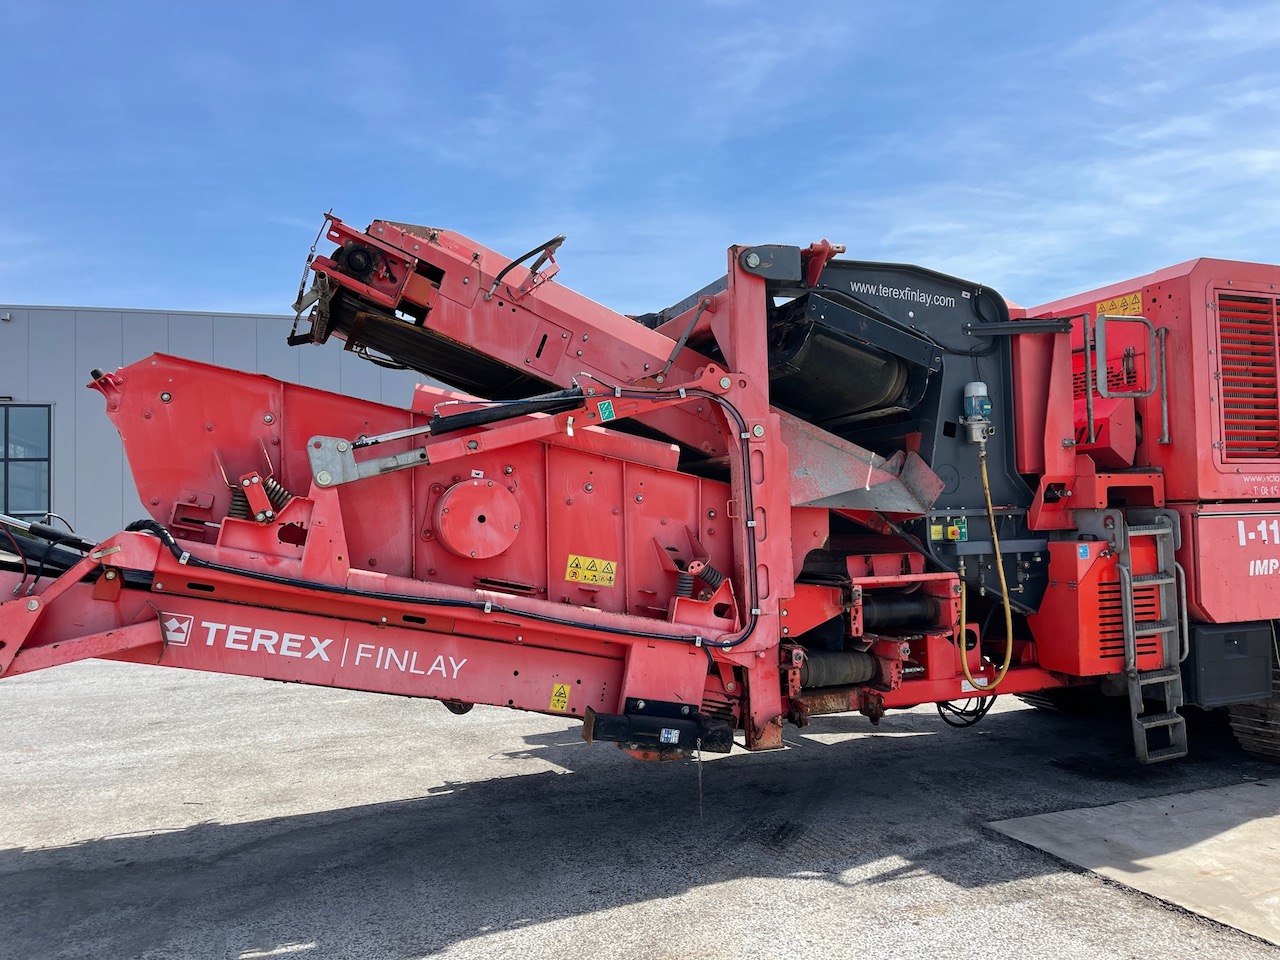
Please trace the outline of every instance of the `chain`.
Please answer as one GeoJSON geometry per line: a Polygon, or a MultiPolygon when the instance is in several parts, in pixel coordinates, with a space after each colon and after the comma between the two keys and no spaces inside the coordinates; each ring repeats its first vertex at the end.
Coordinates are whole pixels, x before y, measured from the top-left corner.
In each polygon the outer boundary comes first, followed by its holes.
{"type": "Polygon", "coordinates": [[[297,325],[301,318],[301,309],[300,305],[304,296],[309,270],[314,260],[318,244],[332,215],[332,207],[326,214],[321,226],[311,246],[303,268],[295,304],[295,316],[294,329],[296,333],[297,325]]]}

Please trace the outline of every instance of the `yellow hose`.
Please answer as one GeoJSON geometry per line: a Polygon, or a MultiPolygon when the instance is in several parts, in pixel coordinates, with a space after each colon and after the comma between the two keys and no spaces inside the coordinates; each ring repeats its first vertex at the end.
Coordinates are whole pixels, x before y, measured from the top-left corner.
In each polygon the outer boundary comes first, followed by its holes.
{"type": "MultiPolygon", "coordinates": [[[[996,688],[1006,675],[1011,663],[1013,651],[1013,628],[1008,589],[999,546],[994,508],[991,499],[985,442],[980,445],[980,465],[981,479],[992,538],[996,569],[1000,585],[1006,629],[1006,646],[1004,662],[995,678],[989,683],[979,685],[972,675],[967,662],[966,586],[962,575],[960,579],[960,594],[959,651],[962,668],[965,678],[976,690],[988,693],[996,688]]],[[[978,647],[981,658],[981,636],[978,647]]]]}

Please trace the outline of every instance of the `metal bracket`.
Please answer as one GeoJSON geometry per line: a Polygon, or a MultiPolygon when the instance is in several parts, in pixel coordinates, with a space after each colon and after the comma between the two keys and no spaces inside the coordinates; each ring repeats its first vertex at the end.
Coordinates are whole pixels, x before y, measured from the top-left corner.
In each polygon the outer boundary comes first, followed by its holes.
{"type": "Polygon", "coordinates": [[[307,448],[313,479],[318,486],[328,488],[429,463],[427,451],[421,448],[398,454],[357,462],[354,457],[353,443],[341,438],[315,436],[309,440],[307,448]]]}
{"type": "Polygon", "coordinates": [[[965,334],[972,336],[994,336],[998,335],[1009,336],[1025,334],[1060,333],[1072,332],[1073,326],[1070,318],[1051,319],[1000,321],[985,323],[966,323],[962,329],[965,334]]]}

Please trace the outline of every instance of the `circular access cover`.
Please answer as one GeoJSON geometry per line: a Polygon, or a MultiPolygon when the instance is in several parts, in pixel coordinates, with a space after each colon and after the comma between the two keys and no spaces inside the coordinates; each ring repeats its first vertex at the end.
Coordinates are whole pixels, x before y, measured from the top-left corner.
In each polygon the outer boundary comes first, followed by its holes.
{"type": "Polygon", "coordinates": [[[455,555],[466,558],[490,558],[501,554],[509,548],[517,536],[521,516],[518,503],[510,491],[491,480],[473,479],[454,484],[440,496],[435,508],[435,533],[440,544],[455,555]]]}

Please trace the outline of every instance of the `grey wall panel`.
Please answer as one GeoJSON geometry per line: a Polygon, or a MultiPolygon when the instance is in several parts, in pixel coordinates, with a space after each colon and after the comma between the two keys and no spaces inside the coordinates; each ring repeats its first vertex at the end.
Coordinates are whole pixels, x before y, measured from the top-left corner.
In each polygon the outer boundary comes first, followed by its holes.
{"type": "Polygon", "coordinates": [[[214,337],[212,317],[207,315],[180,313],[169,313],[168,318],[169,335],[168,352],[176,356],[206,362],[212,362],[214,337]]]}
{"type": "Polygon", "coordinates": [[[12,397],[16,400],[26,399],[29,383],[29,310],[0,308],[0,316],[9,315],[10,321],[0,321],[0,395],[12,397]]]}
{"type": "Polygon", "coordinates": [[[296,383],[299,379],[300,369],[300,348],[289,346],[287,340],[291,327],[291,322],[283,318],[265,317],[257,320],[256,328],[257,350],[257,367],[255,371],[283,381],[296,383]]]}
{"type": "MultiPolygon", "coordinates": [[[[340,354],[339,380],[337,386],[328,388],[333,392],[381,403],[382,390],[381,376],[384,371],[374,364],[344,350],[340,354]]],[[[324,346],[331,349],[339,348],[339,342],[332,340],[324,346]]]]}
{"type": "Polygon", "coordinates": [[[129,364],[155,353],[170,353],[169,344],[169,324],[167,315],[147,312],[123,312],[122,317],[122,357],[124,364],[129,364]]]}
{"type": "Polygon", "coordinates": [[[238,316],[218,316],[213,326],[213,350],[211,362],[218,365],[248,372],[257,372],[257,318],[238,316]]]}
{"type": "Polygon", "coordinates": [[[413,391],[416,384],[425,378],[415,371],[383,371],[381,378],[381,402],[391,406],[409,408],[413,400],[413,391]]]}
{"type": "MultiPolygon", "coordinates": [[[[124,458],[119,438],[104,415],[104,399],[97,391],[80,389],[75,398],[76,442],[74,525],[88,536],[99,536],[109,533],[113,525],[118,528],[124,505],[124,458]]],[[[95,367],[110,371],[123,365],[123,318],[121,313],[89,310],[76,312],[74,341],[76,378],[83,384],[88,381],[88,371],[95,367]]]]}
{"type": "Polygon", "coordinates": [[[341,377],[340,372],[342,352],[336,341],[323,345],[302,345],[294,348],[299,357],[299,382],[303,384],[330,392],[340,392],[341,377]]]}

